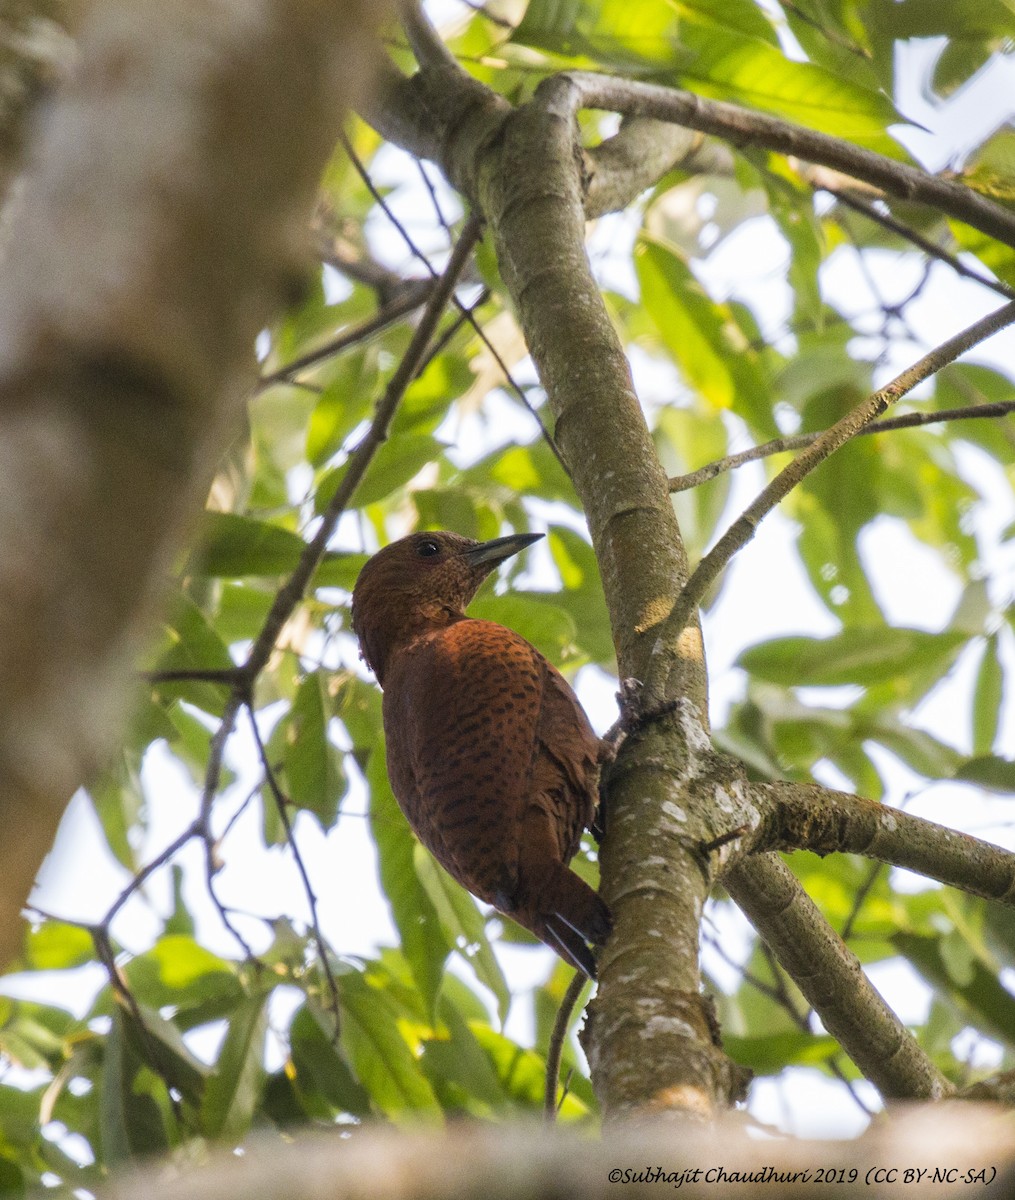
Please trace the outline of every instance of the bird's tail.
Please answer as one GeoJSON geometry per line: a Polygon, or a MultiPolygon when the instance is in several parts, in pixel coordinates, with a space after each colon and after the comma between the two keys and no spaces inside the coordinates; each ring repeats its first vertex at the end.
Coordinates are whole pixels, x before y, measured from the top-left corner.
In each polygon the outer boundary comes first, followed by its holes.
{"type": "Polygon", "coordinates": [[[562,864],[555,863],[538,890],[538,909],[533,927],[538,936],[591,979],[596,979],[596,962],[588,943],[596,945],[604,943],[612,928],[612,918],[608,908],[599,895],[577,875],[562,864]]]}

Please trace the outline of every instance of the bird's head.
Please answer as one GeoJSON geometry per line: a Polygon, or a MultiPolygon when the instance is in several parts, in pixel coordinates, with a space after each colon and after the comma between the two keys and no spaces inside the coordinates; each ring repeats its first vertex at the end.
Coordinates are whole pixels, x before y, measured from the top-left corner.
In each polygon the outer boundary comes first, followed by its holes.
{"type": "Polygon", "coordinates": [[[483,581],[499,564],[540,538],[542,534],[515,534],[481,543],[446,530],[415,533],[396,541],[372,556],[361,570],[353,592],[352,622],[363,657],[382,683],[382,674],[389,654],[397,644],[427,628],[438,627],[461,617],[483,581]]]}

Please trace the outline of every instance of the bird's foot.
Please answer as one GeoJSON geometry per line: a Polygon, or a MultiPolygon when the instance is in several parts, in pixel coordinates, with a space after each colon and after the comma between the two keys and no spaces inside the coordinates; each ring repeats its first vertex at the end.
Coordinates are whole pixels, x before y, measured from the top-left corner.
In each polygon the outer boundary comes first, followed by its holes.
{"type": "Polygon", "coordinates": [[[600,767],[599,800],[596,815],[590,829],[597,841],[601,842],[606,831],[606,780],[609,769],[626,739],[652,722],[677,710],[680,701],[674,699],[652,707],[645,706],[642,681],[629,677],[620,680],[617,699],[620,710],[620,716],[602,737],[599,754],[600,767]]]}
{"type": "Polygon", "coordinates": [[[603,736],[604,748],[599,758],[606,765],[613,761],[625,739],[654,721],[676,711],[680,703],[676,698],[653,706],[646,705],[643,693],[644,685],[640,680],[631,677],[620,680],[617,696],[620,713],[618,719],[603,736]]]}

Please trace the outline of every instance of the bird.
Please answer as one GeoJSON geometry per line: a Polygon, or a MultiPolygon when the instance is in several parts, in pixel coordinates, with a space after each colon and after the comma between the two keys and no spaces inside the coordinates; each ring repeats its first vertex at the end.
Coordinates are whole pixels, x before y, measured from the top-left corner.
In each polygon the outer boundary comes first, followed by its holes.
{"type": "Polygon", "coordinates": [[[517,632],[490,621],[468,617],[464,611],[487,576],[501,563],[536,541],[542,534],[515,534],[480,542],[449,531],[425,531],[406,536],[375,553],[362,568],[352,594],[352,623],[364,659],[381,688],[388,774],[393,793],[416,836],[452,876],[469,891],[537,936],[590,979],[597,977],[593,947],[603,944],[612,929],[611,913],[599,894],[567,866],[596,815],[602,744],[568,682],[542,654],[517,632]]]}

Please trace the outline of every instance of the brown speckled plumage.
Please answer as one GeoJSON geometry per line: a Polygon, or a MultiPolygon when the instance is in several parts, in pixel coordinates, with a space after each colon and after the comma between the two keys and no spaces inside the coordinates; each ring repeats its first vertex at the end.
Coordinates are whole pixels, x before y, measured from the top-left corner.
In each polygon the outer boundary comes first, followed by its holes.
{"type": "Polygon", "coordinates": [[[557,670],[520,635],[498,624],[466,617],[463,610],[494,566],[536,539],[528,534],[481,544],[445,531],[411,535],[378,552],[361,571],[353,597],[353,623],[365,658],[382,686],[388,770],[393,792],[417,836],[459,883],[528,929],[593,978],[596,965],[587,944],[603,942],[611,927],[609,912],[599,896],[567,867],[596,811],[600,743],[571,688],[557,670]]]}

